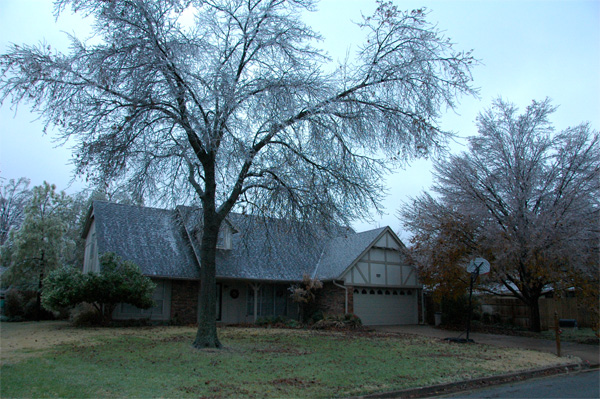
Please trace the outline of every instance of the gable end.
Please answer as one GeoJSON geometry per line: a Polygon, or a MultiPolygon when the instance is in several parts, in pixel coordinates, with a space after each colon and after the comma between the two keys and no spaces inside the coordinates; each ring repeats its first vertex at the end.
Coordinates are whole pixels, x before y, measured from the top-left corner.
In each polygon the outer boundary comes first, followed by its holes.
{"type": "Polygon", "coordinates": [[[415,267],[409,264],[405,252],[405,247],[388,226],[350,265],[338,278],[345,281],[346,285],[359,286],[413,287],[416,288],[420,287],[415,267]]]}

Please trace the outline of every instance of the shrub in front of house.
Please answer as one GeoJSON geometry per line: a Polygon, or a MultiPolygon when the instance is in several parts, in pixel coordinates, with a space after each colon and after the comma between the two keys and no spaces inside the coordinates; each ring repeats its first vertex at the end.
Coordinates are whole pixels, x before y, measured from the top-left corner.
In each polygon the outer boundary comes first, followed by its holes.
{"type": "Polygon", "coordinates": [[[298,328],[302,326],[297,320],[287,318],[283,316],[268,316],[266,317],[261,317],[256,320],[255,325],[261,327],[284,328],[298,328]]]}
{"type": "Polygon", "coordinates": [[[126,303],[142,309],[149,309],[154,305],[153,294],[156,286],[151,280],[143,275],[138,266],[131,262],[124,261],[113,253],[106,253],[100,259],[101,273],[82,273],[79,269],[67,268],[61,268],[50,273],[44,282],[44,291],[42,295],[42,304],[47,309],[55,311],[63,309],[67,307],[72,308],[83,303],[90,304],[96,312],[97,316],[84,315],[90,311],[81,311],[81,315],[75,317],[83,324],[99,320],[103,324],[110,322],[115,308],[119,303],[126,303]]]}
{"type": "Polygon", "coordinates": [[[80,303],[71,310],[69,319],[72,324],[77,327],[86,327],[102,325],[103,321],[102,317],[95,308],[91,305],[87,303],[80,303]]]}
{"type": "Polygon", "coordinates": [[[357,316],[353,314],[348,313],[343,315],[327,315],[321,320],[313,324],[312,328],[319,330],[351,330],[358,329],[362,327],[362,323],[361,319],[357,316]]]}

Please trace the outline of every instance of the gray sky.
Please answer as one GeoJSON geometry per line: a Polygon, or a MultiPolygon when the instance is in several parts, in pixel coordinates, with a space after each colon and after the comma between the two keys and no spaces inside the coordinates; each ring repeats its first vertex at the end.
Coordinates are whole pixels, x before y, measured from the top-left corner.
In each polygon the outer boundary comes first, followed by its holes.
{"type": "MultiPolygon", "coordinates": [[[[442,120],[442,128],[454,131],[464,138],[476,134],[475,119],[480,111],[489,107],[493,99],[499,96],[523,108],[534,99],[539,100],[550,97],[559,108],[552,118],[558,131],[587,120],[596,131],[600,126],[600,1],[404,1],[394,0],[400,9],[426,8],[431,11],[429,18],[454,41],[456,50],[474,50],[474,56],[483,63],[473,70],[474,85],[480,88],[480,99],[462,98],[456,113],[449,111],[442,120]]],[[[6,103],[0,109],[0,178],[29,177],[35,186],[46,180],[71,193],[86,187],[83,181],[70,182],[72,177],[71,153],[67,145],[59,147],[52,140],[52,131],[44,137],[41,123],[29,112],[28,104],[21,104],[17,112],[6,103]]],[[[66,13],[55,21],[50,0],[0,0],[0,52],[4,53],[9,43],[34,44],[41,41],[66,52],[68,43],[65,32],[74,32],[85,37],[88,23],[66,13]]],[[[348,50],[353,52],[362,41],[361,31],[352,23],[360,20],[361,12],[368,16],[375,8],[375,2],[368,0],[322,0],[317,11],[306,18],[310,25],[325,37],[323,46],[335,60],[343,58],[348,50]]],[[[386,214],[369,222],[358,222],[353,226],[360,231],[379,226],[389,225],[399,233],[402,227],[395,215],[400,203],[410,197],[415,196],[431,185],[431,161],[420,160],[387,178],[388,194],[385,204],[386,214]]],[[[450,147],[453,152],[464,151],[464,140],[459,140],[450,147]]]]}

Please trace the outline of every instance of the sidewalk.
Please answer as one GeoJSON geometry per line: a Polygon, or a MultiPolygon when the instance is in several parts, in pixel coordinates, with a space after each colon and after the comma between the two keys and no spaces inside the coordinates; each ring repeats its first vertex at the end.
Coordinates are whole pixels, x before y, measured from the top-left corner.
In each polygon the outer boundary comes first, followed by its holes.
{"type": "MultiPolygon", "coordinates": [[[[511,347],[535,350],[539,351],[552,353],[556,354],[556,344],[554,340],[547,340],[534,338],[493,334],[475,333],[470,333],[470,337],[476,343],[488,344],[503,347],[511,347]]],[[[375,330],[385,332],[418,335],[442,339],[450,337],[457,337],[463,333],[460,332],[437,329],[426,325],[402,325],[400,326],[380,326],[374,327],[375,330]]],[[[599,345],[588,345],[571,342],[561,342],[561,351],[562,356],[576,356],[589,363],[589,365],[597,367],[600,364],[599,345]]],[[[466,337],[462,334],[462,338],[466,337]]]]}

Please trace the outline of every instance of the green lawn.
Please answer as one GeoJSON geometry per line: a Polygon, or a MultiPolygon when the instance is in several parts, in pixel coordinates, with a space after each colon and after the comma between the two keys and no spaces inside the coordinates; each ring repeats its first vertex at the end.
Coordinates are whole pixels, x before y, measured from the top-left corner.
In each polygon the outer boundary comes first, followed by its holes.
{"type": "MultiPolygon", "coordinates": [[[[566,361],[550,354],[510,349],[500,349],[477,344],[460,345],[427,338],[366,333],[328,333],[300,330],[220,328],[220,337],[226,349],[196,351],[190,347],[195,331],[191,328],[174,328],[164,327],[148,328],[81,330],[82,341],[73,340],[36,349],[11,346],[10,328],[12,323],[2,323],[3,342],[0,397],[238,397],[274,398],[285,397],[339,397],[399,389],[491,375],[521,369],[534,368],[566,361]]],[[[73,339],[78,333],[75,329],[54,329],[53,334],[64,334],[67,330],[73,339]]],[[[44,328],[41,324],[31,324],[31,328],[44,328]]]]}

